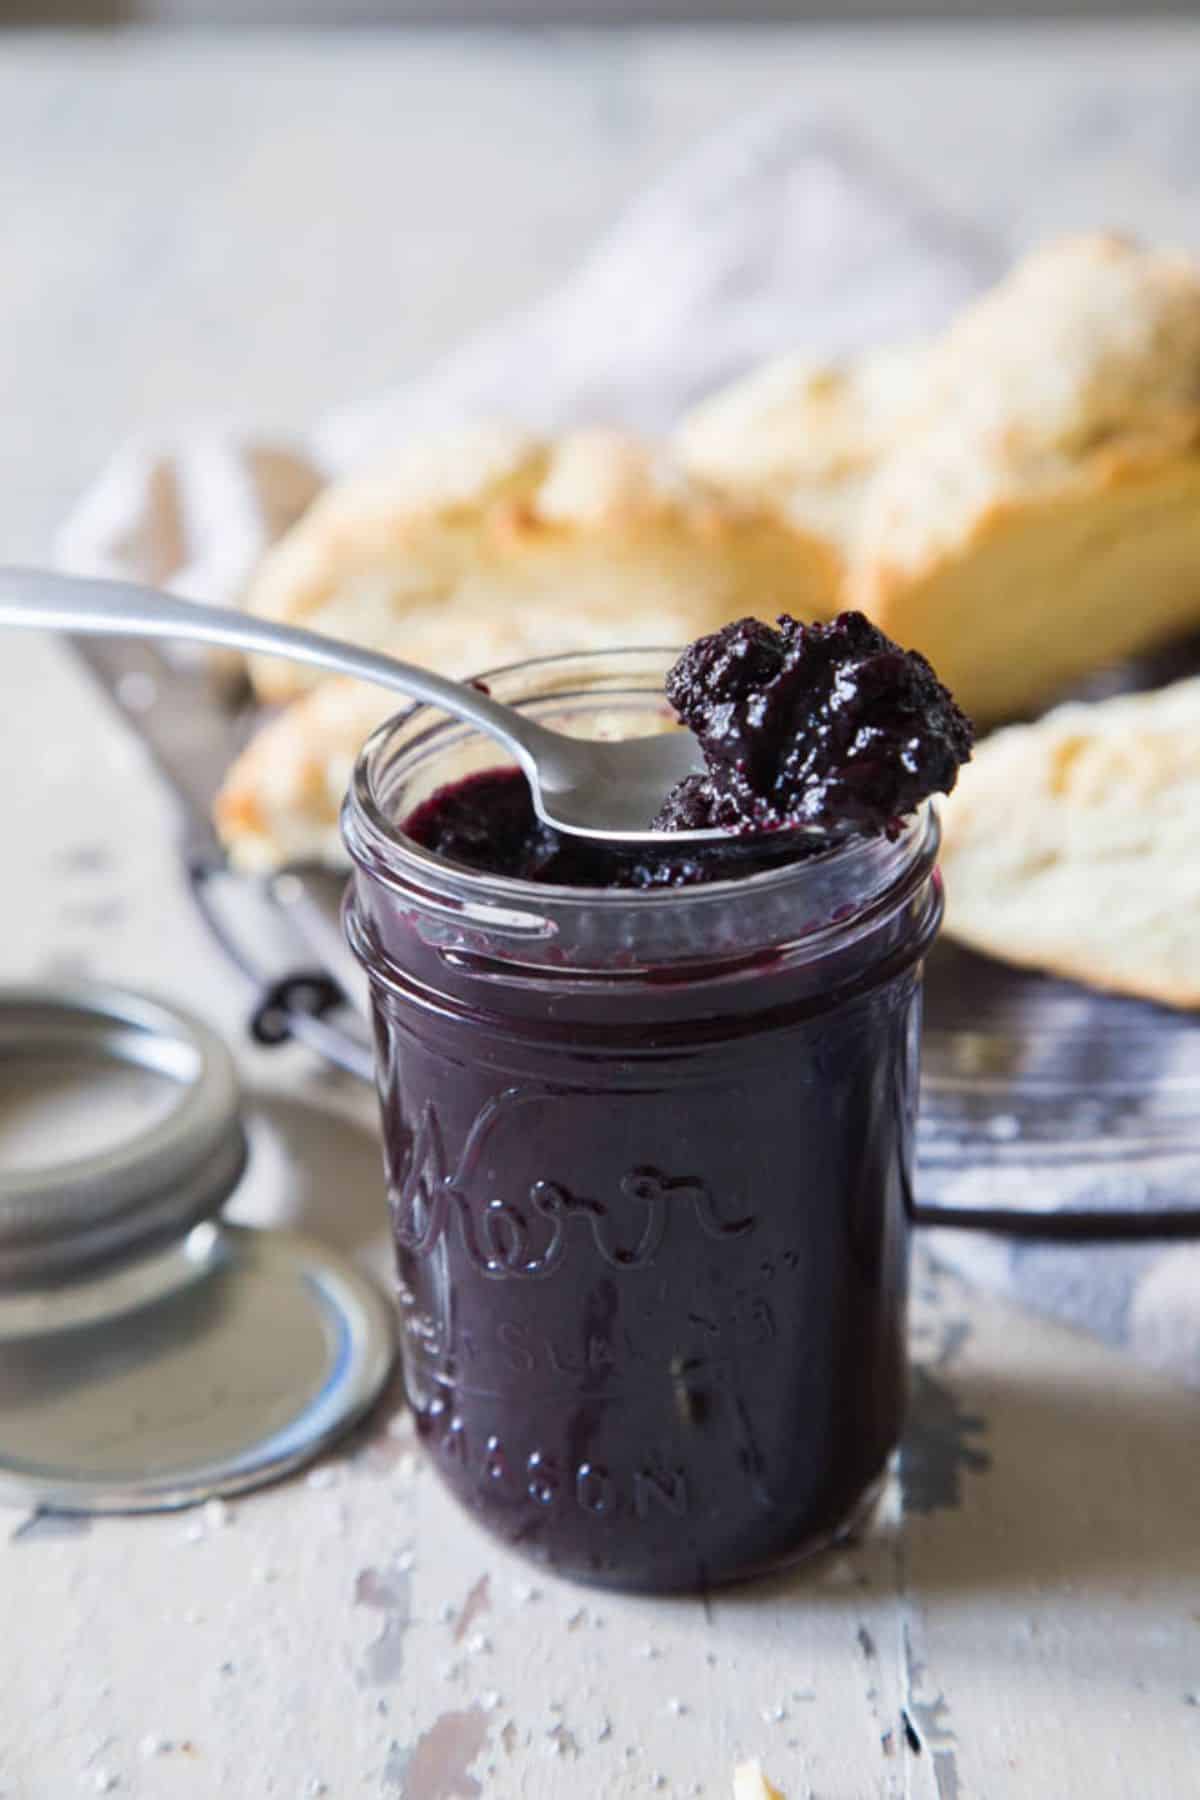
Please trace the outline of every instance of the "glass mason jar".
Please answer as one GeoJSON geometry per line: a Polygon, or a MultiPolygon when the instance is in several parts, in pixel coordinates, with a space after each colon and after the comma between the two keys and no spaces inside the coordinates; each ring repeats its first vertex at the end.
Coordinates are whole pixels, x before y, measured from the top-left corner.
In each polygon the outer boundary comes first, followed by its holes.
{"type": "MultiPolygon", "coordinates": [[[[407,1391],[423,1441],[444,1482],[477,1520],[523,1553],[577,1579],[640,1590],[687,1590],[776,1568],[837,1538],[872,1501],[901,1430],[906,1384],[906,1292],[922,958],[940,922],[936,816],[925,808],[893,843],[879,837],[735,881],[658,891],[564,888],[492,876],[448,863],[406,839],[398,823],[442,785],[504,760],[491,741],[423,706],[377,731],[357,763],[343,825],[355,868],[346,914],[350,940],[370,979],[389,1198],[396,1244],[407,1391]]],[[[662,730],[667,652],[637,650],[546,659],[488,677],[493,693],[581,736],[662,730]]]]}

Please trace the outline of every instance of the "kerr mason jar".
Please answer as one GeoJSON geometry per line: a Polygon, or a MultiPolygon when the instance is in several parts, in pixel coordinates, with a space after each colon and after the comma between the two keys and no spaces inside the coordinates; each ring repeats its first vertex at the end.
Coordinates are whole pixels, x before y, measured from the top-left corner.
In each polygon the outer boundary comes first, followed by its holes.
{"type": "MultiPolygon", "coordinates": [[[[491,741],[425,707],[376,732],[357,763],[343,825],[355,868],[346,914],[350,940],[369,977],[408,1396],[427,1450],[447,1487],[482,1524],[526,1555],[579,1580],[639,1590],[691,1590],[777,1568],[837,1538],[870,1504],[901,1431],[906,1385],[905,1338],[911,1165],[923,957],[940,922],[936,817],[925,808],[893,843],[878,837],[735,881],[663,891],[566,888],[495,877],[445,862],[405,837],[401,821],[441,786],[504,760],[491,741]]],[[[488,677],[496,695],[580,736],[662,730],[668,653],[640,650],[546,659],[488,677]]]]}

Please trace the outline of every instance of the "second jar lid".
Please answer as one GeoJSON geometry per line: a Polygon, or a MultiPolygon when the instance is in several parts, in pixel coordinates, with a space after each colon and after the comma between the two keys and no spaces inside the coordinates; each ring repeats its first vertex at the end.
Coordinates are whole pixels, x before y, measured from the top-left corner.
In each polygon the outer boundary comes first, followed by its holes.
{"type": "Polygon", "coordinates": [[[391,1308],[374,1284],[324,1246],[290,1233],[225,1226],[215,1218],[241,1178],[247,1156],[236,1072],[222,1040],[192,1015],[144,995],[82,984],[60,989],[24,987],[0,991],[0,1097],[10,1121],[32,1093],[39,1136],[32,1155],[16,1130],[17,1155],[0,1156],[0,1501],[63,1510],[155,1510],[257,1485],[313,1457],[370,1406],[388,1377],[396,1348],[391,1308]],[[164,1088],[120,1136],[109,1118],[87,1118],[93,1148],[72,1150],[55,1124],[72,1110],[57,1103],[64,1068],[72,1068],[94,1115],[110,1091],[101,1075],[132,1068],[162,1078],[164,1088]]]}

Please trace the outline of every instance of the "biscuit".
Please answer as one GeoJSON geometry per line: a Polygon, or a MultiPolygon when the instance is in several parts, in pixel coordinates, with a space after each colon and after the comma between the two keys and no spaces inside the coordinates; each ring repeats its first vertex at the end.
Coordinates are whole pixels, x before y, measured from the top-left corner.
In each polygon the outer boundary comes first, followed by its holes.
{"type": "Polygon", "coordinates": [[[859,357],[824,363],[799,354],[772,361],[700,404],[681,424],[675,440],[682,460],[691,471],[735,494],[776,505],[795,528],[822,543],[839,580],[853,551],[869,483],[927,397],[928,346],[914,344],[866,352],[859,357]]]}
{"type": "MultiPolygon", "coordinates": [[[[477,427],[413,445],[381,466],[335,483],[266,557],[245,598],[248,610],[264,618],[301,625],[450,672],[475,671],[493,659],[486,646],[513,635],[539,652],[632,640],[634,622],[660,614],[685,621],[683,637],[694,637],[744,613],[819,615],[827,611],[833,583],[831,562],[823,547],[791,529],[771,511],[722,494],[688,474],[668,453],[616,432],[587,431],[549,442],[501,427],[477,427]],[[523,619],[537,620],[539,635],[525,628],[523,619]]],[[[277,702],[294,697],[321,679],[311,669],[255,657],[251,673],[260,698],[277,702]]]]}
{"type": "Polygon", "coordinates": [[[1061,706],[1036,723],[1003,728],[980,745],[943,810],[943,858],[947,935],[1002,960],[1184,1009],[1200,1006],[1200,676],[1149,693],[1061,706]]]}
{"type": "Polygon", "coordinates": [[[928,404],[876,472],[863,503],[844,596],[899,642],[922,650],[967,711],[984,724],[1037,708],[1083,674],[1110,665],[1200,622],[1200,271],[1183,255],[1144,251],[1115,238],[1068,239],[1031,258],[956,322],[928,358],[928,404]]]}

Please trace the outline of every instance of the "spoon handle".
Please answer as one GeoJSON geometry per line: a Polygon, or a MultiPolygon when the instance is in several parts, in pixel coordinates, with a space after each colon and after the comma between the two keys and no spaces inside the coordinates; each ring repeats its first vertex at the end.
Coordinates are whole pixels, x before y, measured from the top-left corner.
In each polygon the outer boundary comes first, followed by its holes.
{"type": "Polygon", "coordinates": [[[181,600],[140,584],[82,577],[17,567],[0,567],[0,626],[39,627],[88,634],[170,638],[223,645],[303,663],[393,689],[413,700],[429,703],[473,725],[505,744],[532,777],[535,764],[556,759],[563,740],[468,684],[441,677],[432,671],[299,628],[270,622],[229,609],[181,600]]]}

